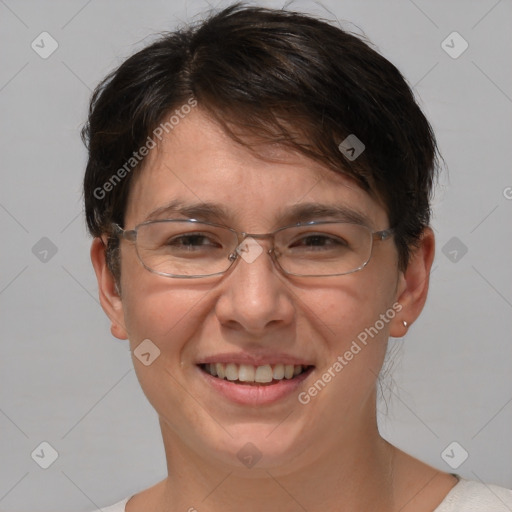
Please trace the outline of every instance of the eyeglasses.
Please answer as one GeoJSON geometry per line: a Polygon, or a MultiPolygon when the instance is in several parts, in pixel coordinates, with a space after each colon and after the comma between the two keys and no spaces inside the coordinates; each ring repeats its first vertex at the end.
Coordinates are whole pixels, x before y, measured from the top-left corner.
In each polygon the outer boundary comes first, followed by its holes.
{"type": "Polygon", "coordinates": [[[139,260],[146,269],[161,276],[176,278],[197,278],[219,275],[228,271],[240,257],[250,263],[256,259],[264,250],[257,240],[271,238],[271,247],[267,252],[276,266],[285,274],[304,277],[338,276],[358,271],[366,266],[372,254],[373,242],[387,240],[394,233],[392,228],[374,232],[365,225],[335,221],[314,221],[286,226],[267,234],[251,234],[237,231],[222,225],[190,219],[167,219],[143,222],[131,230],[125,230],[117,224],[113,224],[113,235],[134,243],[139,260]]]}

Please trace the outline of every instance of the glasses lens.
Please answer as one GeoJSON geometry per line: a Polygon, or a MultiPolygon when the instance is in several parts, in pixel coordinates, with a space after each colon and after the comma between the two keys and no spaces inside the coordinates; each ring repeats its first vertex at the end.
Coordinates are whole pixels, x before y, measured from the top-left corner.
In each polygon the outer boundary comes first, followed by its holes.
{"type": "Polygon", "coordinates": [[[293,274],[307,276],[321,276],[346,274],[360,269],[369,261],[372,248],[372,234],[370,229],[363,225],[344,223],[320,223],[315,225],[286,228],[278,232],[275,239],[276,249],[276,256],[282,269],[286,272],[293,274]]]}
{"type": "Polygon", "coordinates": [[[143,264],[149,269],[160,274],[175,276],[204,276],[226,271],[231,264],[229,256],[237,244],[237,237],[234,232],[226,228],[190,221],[156,221],[138,226],[136,243],[138,255],[143,264]]]}

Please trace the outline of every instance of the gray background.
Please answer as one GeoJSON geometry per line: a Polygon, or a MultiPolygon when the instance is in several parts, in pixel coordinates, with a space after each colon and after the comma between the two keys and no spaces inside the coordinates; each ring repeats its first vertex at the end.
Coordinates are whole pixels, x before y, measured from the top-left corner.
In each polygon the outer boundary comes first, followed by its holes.
{"type": "MultiPolygon", "coordinates": [[[[167,475],[157,416],[139,389],[127,344],[110,336],[109,324],[98,303],[96,282],[89,259],[90,241],[84,227],[81,199],[81,183],[86,155],[79,136],[91,90],[106,73],[149,40],[150,33],[167,30],[207,8],[206,1],[46,1],[0,0],[0,39],[3,63],[0,69],[1,145],[0,221],[2,237],[0,256],[0,509],[12,511],[89,510],[112,503],[158,481],[167,475]],[[60,454],[48,469],[42,469],[30,455],[45,440],[60,454]],[[41,58],[30,46],[46,30],[60,45],[48,59],[41,58]]],[[[350,28],[363,31],[406,76],[436,132],[448,169],[443,175],[434,202],[434,225],[438,244],[429,300],[422,316],[403,340],[391,340],[394,365],[379,419],[385,437],[408,452],[441,469],[512,488],[512,384],[511,245],[512,176],[510,170],[512,132],[511,1],[323,1],[350,28]],[[470,44],[459,58],[449,56],[440,43],[455,30],[470,44]],[[455,471],[447,463],[460,461],[465,449],[470,455],[455,471]],[[460,444],[448,450],[449,459],[440,455],[453,440],[460,444]]],[[[293,8],[331,16],[313,2],[294,2],[293,8]]],[[[447,40],[453,51],[461,48],[460,41],[447,40]]],[[[261,4],[282,7],[278,1],[261,4]]]]}

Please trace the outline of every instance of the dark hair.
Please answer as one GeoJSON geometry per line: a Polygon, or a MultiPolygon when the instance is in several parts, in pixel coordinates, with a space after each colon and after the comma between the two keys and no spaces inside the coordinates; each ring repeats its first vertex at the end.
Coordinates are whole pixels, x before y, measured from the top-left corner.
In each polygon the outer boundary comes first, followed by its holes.
{"type": "MultiPolygon", "coordinates": [[[[195,102],[216,120],[232,138],[250,147],[240,134],[257,135],[260,139],[286,144],[339,173],[350,177],[386,207],[390,224],[396,228],[395,240],[401,270],[407,266],[411,248],[416,245],[424,228],[430,221],[430,199],[438,161],[436,141],[430,125],[415,100],[412,92],[398,69],[359,37],[312,16],[290,11],[248,6],[238,3],[208,16],[204,21],[162,35],[154,42],[129,58],[98,85],[91,99],[88,120],[82,131],[82,138],[88,149],[88,161],[84,181],[85,214],[89,231],[94,236],[111,233],[111,222],[123,223],[130,183],[143,161],[137,150],[154,139],[155,130],[180,106],[195,102]],[[364,152],[356,159],[347,158],[338,147],[352,133],[366,146],[364,152]]],[[[107,253],[110,268],[118,279],[117,239],[111,237],[107,253]]]]}

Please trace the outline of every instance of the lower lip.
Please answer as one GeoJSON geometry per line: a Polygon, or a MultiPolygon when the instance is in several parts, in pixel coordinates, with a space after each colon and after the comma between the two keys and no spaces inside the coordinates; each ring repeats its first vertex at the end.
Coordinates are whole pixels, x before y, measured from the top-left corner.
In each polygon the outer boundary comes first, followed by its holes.
{"type": "Polygon", "coordinates": [[[272,384],[257,385],[241,384],[215,377],[198,367],[199,372],[210,386],[218,392],[233,402],[244,405],[263,405],[275,402],[289,396],[296,391],[298,387],[312,372],[315,367],[311,367],[299,375],[291,379],[283,379],[272,384]]]}

